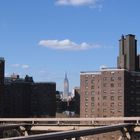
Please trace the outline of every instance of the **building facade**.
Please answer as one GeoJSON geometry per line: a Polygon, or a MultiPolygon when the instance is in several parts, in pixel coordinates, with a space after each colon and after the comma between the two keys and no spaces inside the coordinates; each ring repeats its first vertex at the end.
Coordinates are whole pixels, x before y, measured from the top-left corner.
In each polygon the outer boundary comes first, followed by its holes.
{"type": "MultiPolygon", "coordinates": [[[[140,55],[137,54],[137,40],[135,39],[135,35],[129,34],[124,37],[123,34],[119,42],[119,55],[117,59],[117,68],[104,68],[99,71],[95,72],[81,72],[80,75],[80,117],[123,117],[136,116],[140,116],[140,55]]],[[[94,137],[94,139],[106,139],[108,140],[117,139],[117,133],[110,133],[110,137],[108,133],[108,135],[99,135],[94,137]]],[[[91,136],[89,139],[92,140],[91,136]]]]}
{"type": "Polygon", "coordinates": [[[5,88],[5,92],[3,95],[3,103],[4,109],[3,107],[4,112],[2,116],[3,117],[12,117],[16,118],[31,117],[55,117],[56,109],[56,95],[55,97],[56,91],[56,83],[48,82],[39,83],[33,82],[33,81],[32,77],[27,76],[23,79],[18,76],[14,75],[10,76],[12,77],[6,77],[4,86],[5,88]]]}
{"type": "Polygon", "coordinates": [[[137,41],[135,37],[135,35],[129,34],[127,36],[126,34],[125,38],[123,34],[121,38],[119,41],[119,55],[117,59],[117,67],[123,69],[127,69],[129,71],[140,71],[140,55],[138,54],[137,53],[137,41]]]}
{"type": "Polygon", "coordinates": [[[56,83],[52,82],[37,83],[33,81],[33,78],[28,76],[27,74],[25,78],[20,78],[20,76],[15,74],[12,74],[11,77],[6,77],[4,76],[5,70],[5,62],[4,58],[0,58],[0,116],[1,118],[6,117],[23,117],[37,117],[35,116],[42,117],[55,117],[56,109],[56,83]]]}
{"type": "Polygon", "coordinates": [[[80,102],[81,100],[80,106],[81,104],[80,111],[81,111],[80,114],[81,117],[115,117],[113,116],[119,117],[124,116],[124,96],[123,94],[125,89],[124,88],[124,80],[125,70],[123,69],[120,70],[116,69],[103,69],[102,71],[96,72],[81,72],[80,76],[81,86],[81,91],[80,102]]]}
{"type": "Polygon", "coordinates": [[[75,108],[75,113],[78,117],[80,114],[80,88],[79,87],[75,87],[73,90],[74,96],[73,94],[74,98],[73,98],[75,102],[75,106],[74,104],[75,108]]]}
{"type": "Polygon", "coordinates": [[[0,57],[0,117],[3,116],[4,111],[3,107],[4,109],[3,103],[4,105],[4,97],[3,99],[4,91],[4,78],[5,66],[5,62],[4,58],[0,57]]]}
{"type": "Polygon", "coordinates": [[[3,117],[4,117],[11,118],[9,117],[18,118],[23,118],[30,117],[31,115],[31,94],[32,92],[31,87],[31,83],[30,83],[23,81],[14,81],[10,83],[6,83],[5,86],[4,103],[4,112],[3,117]]]}
{"type": "Polygon", "coordinates": [[[40,82],[36,83],[38,82],[34,83],[33,82],[32,86],[31,103],[32,117],[55,117],[56,113],[56,83],[52,82],[40,82]]]}

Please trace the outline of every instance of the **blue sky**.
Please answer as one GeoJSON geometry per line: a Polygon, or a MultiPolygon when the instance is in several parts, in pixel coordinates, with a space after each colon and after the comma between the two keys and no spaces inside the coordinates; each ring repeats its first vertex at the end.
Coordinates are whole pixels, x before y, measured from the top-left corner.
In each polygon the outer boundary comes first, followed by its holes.
{"type": "Polygon", "coordinates": [[[34,81],[52,81],[57,83],[57,90],[63,90],[63,83],[65,72],[67,72],[70,85],[70,90],[74,87],[80,85],[80,71],[97,71],[102,66],[116,67],[116,58],[118,54],[118,41],[122,34],[135,34],[138,41],[138,45],[139,47],[140,31],[140,17],[139,10],[140,0],[70,0],[0,0],[0,56],[5,58],[6,63],[5,68],[5,75],[7,76],[13,73],[19,74],[22,78],[27,74],[34,77],[34,81]]]}

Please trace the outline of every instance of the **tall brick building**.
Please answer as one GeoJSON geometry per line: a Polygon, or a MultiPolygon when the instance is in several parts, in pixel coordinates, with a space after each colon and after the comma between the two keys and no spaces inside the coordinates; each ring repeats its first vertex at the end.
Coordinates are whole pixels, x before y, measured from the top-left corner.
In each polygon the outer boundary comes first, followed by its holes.
{"type": "MultiPolygon", "coordinates": [[[[115,68],[104,68],[99,71],[95,72],[81,72],[80,75],[80,108],[80,117],[111,117],[136,116],[140,116],[140,57],[137,53],[137,40],[135,39],[135,35],[129,34],[124,37],[123,34],[119,42],[119,55],[117,59],[117,67],[115,68]]],[[[107,140],[114,139],[112,138],[107,136],[107,140]]],[[[105,139],[102,134],[100,138],[101,139],[105,139]]]]}
{"type": "Polygon", "coordinates": [[[124,116],[124,96],[123,94],[125,89],[124,86],[124,80],[125,70],[123,69],[120,70],[116,69],[103,69],[102,71],[98,72],[81,72],[81,106],[80,110],[81,110],[80,116],[83,117],[109,117],[117,116],[115,117],[124,116]]]}
{"type": "Polygon", "coordinates": [[[135,35],[129,34],[128,35],[127,34],[125,38],[122,34],[121,40],[120,38],[119,43],[119,49],[118,64],[118,68],[122,68],[121,69],[123,68],[128,70],[129,71],[140,71],[140,56],[138,55],[137,54],[137,40],[135,39],[135,35]]]}
{"type": "Polygon", "coordinates": [[[5,61],[3,57],[0,57],[0,118],[2,116],[4,112],[3,111],[4,106],[3,105],[4,99],[3,101],[4,89],[4,79],[5,65],[5,61]]]}

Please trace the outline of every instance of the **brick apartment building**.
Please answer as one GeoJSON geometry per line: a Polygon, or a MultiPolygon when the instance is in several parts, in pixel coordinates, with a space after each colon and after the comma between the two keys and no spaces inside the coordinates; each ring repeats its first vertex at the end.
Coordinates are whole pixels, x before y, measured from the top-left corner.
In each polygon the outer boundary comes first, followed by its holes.
{"type": "Polygon", "coordinates": [[[11,75],[11,77],[4,77],[4,71],[5,67],[4,62],[5,64],[4,58],[0,58],[0,117],[3,118],[3,117],[10,118],[14,117],[12,118],[36,117],[55,117],[56,109],[56,83],[54,82],[44,82],[36,83],[38,82],[33,82],[33,78],[26,75],[26,77],[24,78],[20,78],[19,75],[14,75],[16,74],[11,75]]]}
{"type": "Polygon", "coordinates": [[[5,91],[3,95],[3,107],[4,105],[3,113],[2,117],[7,117],[7,118],[11,117],[16,118],[16,117],[20,118],[33,117],[55,117],[56,109],[56,83],[52,82],[33,82],[31,77],[26,76],[25,79],[19,78],[19,77],[12,79],[14,78],[10,77],[5,78],[5,82],[4,87],[5,87],[5,91]]]}
{"type": "MultiPolygon", "coordinates": [[[[129,34],[124,37],[123,34],[119,42],[119,55],[117,59],[118,64],[116,68],[104,68],[99,71],[95,72],[81,72],[80,75],[80,109],[80,117],[111,117],[136,116],[140,116],[140,57],[137,53],[137,40],[135,39],[135,35],[129,34]]],[[[93,139],[102,139],[111,140],[117,137],[112,132],[109,137],[109,135],[101,135],[93,139]]]]}

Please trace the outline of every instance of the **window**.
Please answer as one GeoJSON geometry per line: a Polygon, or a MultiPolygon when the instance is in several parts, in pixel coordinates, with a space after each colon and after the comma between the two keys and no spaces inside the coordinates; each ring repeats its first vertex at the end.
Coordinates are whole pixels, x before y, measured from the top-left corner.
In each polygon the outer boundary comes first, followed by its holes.
{"type": "Polygon", "coordinates": [[[138,112],[140,112],[140,109],[135,110],[138,112]]]}
{"type": "Polygon", "coordinates": [[[114,114],[116,112],[114,111],[116,110],[112,109],[111,108],[110,113],[114,114]]]}
{"type": "Polygon", "coordinates": [[[106,81],[107,79],[107,77],[104,77],[103,80],[106,81]]]}
{"type": "Polygon", "coordinates": [[[91,89],[94,89],[94,85],[93,86],[92,84],[91,89]]]}
{"type": "Polygon", "coordinates": [[[94,97],[91,97],[91,101],[94,101],[94,97]]]}
{"type": "Polygon", "coordinates": [[[114,100],[114,96],[111,96],[111,100],[114,100]]]}
{"type": "Polygon", "coordinates": [[[121,100],[122,98],[122,96],[118,96],[118,100],[121,100]]]}
{"type": "Polygon", "coordinates": [[[122,93],[122,90],[118,90],[118,93],[122,93]]]}
{"type": "Polygon", "coordinates": [[[122,103],[120,102],[119,101],[118,106],[122,106],[122,103]]]}
{"type": "Polygon", "coordinates": [[[121,83],[118,83],[118,87],[121,87],[121,83]]]}
{"type": "Polygon", "coordinates": [[[103,96],[103,100],[106,100],[107,98],[107,96],[103,96]]]}
{"type": "Polygon", "coordinates": [[[87,101],[85,104],[86,108],[88,105],[87,101]]]}
{"type": "Polygon", "coordinates": [[[85,112],[89,111],[87,110],[89,109],[85,108],[85,112]]]}
{"type": "Polygon", "coordinates": [[[133,101],[134,101],[134,97],[131,97],[130,100],[133,101]]]}
{"type": "Polygon", "coordinates": [[[88,80],[85,80],[85,84],[88,84],[88,80]]]}
{"type": "Polygon", "coordinates": [[[104,83],[103,86],[106,87],[107,85],[107,83],[104,83]]]}
{"type": "Polygon", "coordinates": [[[113,102],[109,105],[112,107],[114,107],[114,102],[113,102]]]}
{"type": "Polygon", "coordinates": [[[123,77],[118,77],[118,80],[121,80],[122,78],[123,77]]]}
{"type": "Polygon", "coordinates": [[[91,91],[91,95],[94,95],[94,91],[91,91]]]}
{"type": "Polygon", "coordinates": [[[121,113],[123,111],[120,109],[119,108],[118,113],[121,113]]]}
{"type": "Polygon", "coordinates": [[[94,105],[94,103],[91,103],[92,108],[94,105]]]}
{"type": "Polygon", "coordinates": [[[131,112],[135,112],[135,109],[130,109],[131,112]]]}
{"type": "Polygon", "coordinates": [[[87,98],[86,96],[85,101],[88,101],[88,97],[87,98]]]}
{"type": "Polygon", "coordinates": [[[107,103],[105,102],[103,102],[103,106],[107,106],[107,103]]]}
{"type": "Polygon", "coordinates": [[[91,80],[92,85],[94,82],[94,80],[91,80]]]}
{"type": "Polygon", "coordinates": [[[132,90],[129,92],[132,94],[135,92],[132,90]]]}
{"type": "Polygon", "coordinates": [[[111,83],[111,87],[114,87],[114,83],[111,83]]]}
{"type": "Polygon", "coordinates": [[[113,77],[111,77],[111,81],[114,81],[116,79],[113,77]]]}
{"type": "Polygon", "coordinates": [[[88,93],[89,92],[85,91],[85,95],[88,95],[88,93]]]}
{"type": "Polygon", "coordinates": [[[103,92],[104,93],[106,93],[105,89],[103,92]]]}
{"type": "Polygon", "coordinates": [[[114,92],[115,91],[111,90],[111,94],[114,94],[114,92]]]}
{"type": "Polygon", "coordinates": [[[135,99],[137,100],[138,102],[140,99],[139,97],[135,99]]]}

